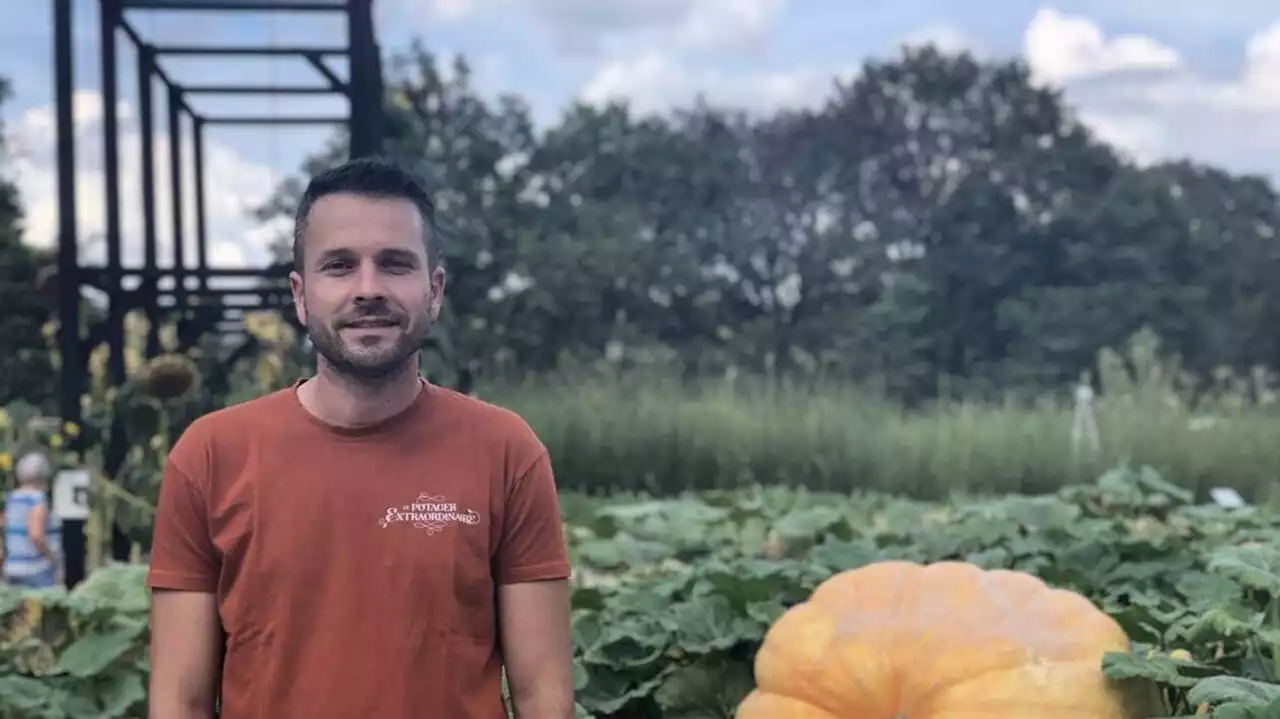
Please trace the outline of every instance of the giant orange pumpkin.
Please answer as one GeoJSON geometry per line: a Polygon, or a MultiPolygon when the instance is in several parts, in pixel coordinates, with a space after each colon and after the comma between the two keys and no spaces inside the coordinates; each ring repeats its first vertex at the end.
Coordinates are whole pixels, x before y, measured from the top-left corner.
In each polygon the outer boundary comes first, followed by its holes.
{"type": "Polygon", "coordinates": [[[985,571],[973,565],[951,562],[924,565],[888,560],[838,574],[819,586],[808,601],[791,608],[769,629],[755,663],[756,687],[739,706],[735,719],[1109,719],[1130,719],[1163,715],[1151,685],[1135,687],[1110,681],[1101,672],[1104,653],[1129,651],[1129,639],[1117,623],[1079,594],[1051,588],[1032,575],[1009,571],[985,571]]]}

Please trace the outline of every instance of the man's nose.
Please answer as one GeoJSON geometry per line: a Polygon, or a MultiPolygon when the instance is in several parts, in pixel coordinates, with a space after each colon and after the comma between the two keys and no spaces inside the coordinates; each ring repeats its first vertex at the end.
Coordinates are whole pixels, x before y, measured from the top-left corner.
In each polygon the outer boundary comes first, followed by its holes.
{"type": "Polygon", "coordinates": [[[381,277],[376,266],[369,264],[361,266],[356,279],[356,296],[361,299],[375,299],[383,297],[384,292],[381,277]]]}

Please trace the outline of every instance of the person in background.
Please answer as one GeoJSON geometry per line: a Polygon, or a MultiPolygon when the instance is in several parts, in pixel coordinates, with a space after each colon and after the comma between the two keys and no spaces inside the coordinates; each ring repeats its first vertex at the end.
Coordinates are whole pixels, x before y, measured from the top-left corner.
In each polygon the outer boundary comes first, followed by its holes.
{"type": "Polygon", "coordinates": [[[15,466],[14,471],[18,486],[7,496],[4,515],[5,533],[5,548],[3,569],[6,581],[13,585],[36,588],[52,587],[57,583],[62,562],[61,522],[50,514],[47,491],[51,470],[50,462],[43,453],[33,452],[22,457],[15,466]]]}

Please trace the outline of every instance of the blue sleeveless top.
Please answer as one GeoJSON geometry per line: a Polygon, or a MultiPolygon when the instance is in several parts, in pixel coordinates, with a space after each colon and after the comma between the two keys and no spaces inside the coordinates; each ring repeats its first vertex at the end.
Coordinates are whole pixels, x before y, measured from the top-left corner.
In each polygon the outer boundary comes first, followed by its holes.
{"type": "MultiPolygon", "coordinates": [[[[37,551],[29,535],[29,514],[36,506],[47,503],[45,492],[37,490],[20,488],[13,491],[8,495],[5,506],[5,547],[4,574],[11,577],[29,577],[54,569],[54,564],[37,551]]],[[[56,556],[62,553],[61,520],[49,514],[47,518],[45,536],[48,547],[56,556]]]]}

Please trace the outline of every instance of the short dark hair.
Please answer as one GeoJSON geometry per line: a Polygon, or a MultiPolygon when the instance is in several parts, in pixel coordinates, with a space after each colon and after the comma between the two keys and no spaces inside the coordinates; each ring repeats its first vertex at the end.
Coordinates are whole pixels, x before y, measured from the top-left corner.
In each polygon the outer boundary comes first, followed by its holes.
{"type": "Polygon", "coordinates": [[[323,197],[336,194],[354,194],[366,197],[409,200],[415,204],[422,216],[427,230],[423,240],[426,247],[429,267],[433,268],[440,263],[440,242],[434,200],[423,182],[415,175],[387,158],[363,157],[350,160],[315,176],[310,180],[295,211],[295,226],[293,234],[293,255],[295,269],[301,274],[304,270],[304,236],[310,213],[315,203],[323,197]]]}

